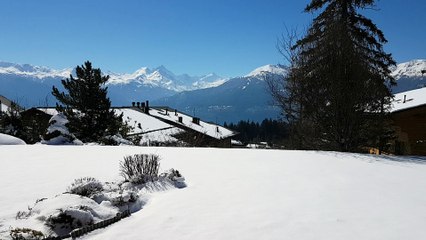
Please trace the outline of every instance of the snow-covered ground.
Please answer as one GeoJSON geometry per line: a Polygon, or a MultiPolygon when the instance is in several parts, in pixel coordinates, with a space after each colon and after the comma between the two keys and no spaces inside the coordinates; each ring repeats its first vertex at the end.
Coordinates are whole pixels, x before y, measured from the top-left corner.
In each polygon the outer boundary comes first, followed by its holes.
{"type": "Polygon", "coordinates": [[[26,144],[23,140],[13,136],[1,133],[0,134],[0,145],[24,145],[26,144]]]}
{"type": "Polygon", "coordinates": [[[142,147],[68,146],[27,145],[23,146],[0,146],[0,165],[0,232],[8,229],[18,210],[25,210],[40,198],[54,196],[65,191],[75,178],[90,176],[103,181],[114,181],[119,179],[119,161],[126,155],[138,153],[153,153],[161,156],[162,169],[176,168],[185,176],[188,187],[150,193],[142,210],[123,220],[108,227],[85,235],[83,239],[262,239],[387,239],[423,239],[426,233],[426,158],[412,157],[379,157],[366,155],[329,152],[288,151],[243,149],[155,148],[142,147]]]}

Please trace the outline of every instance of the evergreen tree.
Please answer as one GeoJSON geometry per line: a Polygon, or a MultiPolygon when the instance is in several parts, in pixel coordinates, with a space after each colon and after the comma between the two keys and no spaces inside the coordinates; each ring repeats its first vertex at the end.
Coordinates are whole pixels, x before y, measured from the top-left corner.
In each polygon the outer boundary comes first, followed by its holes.
{"type": "Polygon", "coordinates": [[[61,80],[62,84],[68,93],[60,92],[54,85],[52,93],[61,104],[57,104],[57,110],[64,113],[69,122],[67,126],[71,133],[84,142],[101,142],[111,144],[110,137],[119,133],[123,125],[122,120],[122,115],[116,116],[113,110],[111,110],[111,103],[107,95],[107,88],[105,85],[110,76],[103,76],[100,69],[92,68],[92,64],[87,60],[84,65],[76,67],[76,79],[71,74],[69,79],[61,80]]]}
{"type": "Polygon", "coordinates": [[[313,21],[305,37],[297,42],[291,49],[298,54],[292,61],[286,85],[287,94],[282,105],[294,131],[299,138],[299,142],[303,148],[335,150],[344,151],[360,151],[363,146],[382,146],[389,129],[384,129],[385,123],[392,98],[390,87],[395,81],[390,74],[389,66],[396,65],[390,54],[386,54],[383,49],[383,44],[387,42],[383,33],[372,21],[361,15],[358,11],[374,4],[375,0],[313,0],[304,10],[310,13],[322,10],[313,21]]]}

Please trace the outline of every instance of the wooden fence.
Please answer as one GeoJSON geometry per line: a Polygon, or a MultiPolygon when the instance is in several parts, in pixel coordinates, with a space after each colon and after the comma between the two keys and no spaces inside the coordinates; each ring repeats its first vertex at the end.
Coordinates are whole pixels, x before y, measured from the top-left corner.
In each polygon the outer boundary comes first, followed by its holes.
{"type": "Polygon", "coordinates": [[[130,216],[130,210],[125,210],[125,211],[117,213],[115,217],[107,219],[91,225],[85,226],[81,228],[75,229],[74,230],[69,233],[71,234],[61,236],[44,238],[44,240],[59,240],[68,238],[72,238],[74,239],[97,229],[106,227],[114,223],[119,221],[123,218],[130,216]]]}

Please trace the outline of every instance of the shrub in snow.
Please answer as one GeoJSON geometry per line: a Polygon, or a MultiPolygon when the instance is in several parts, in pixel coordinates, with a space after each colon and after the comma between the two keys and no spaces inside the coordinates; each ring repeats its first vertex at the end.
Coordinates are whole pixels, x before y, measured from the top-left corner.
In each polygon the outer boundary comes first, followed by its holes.
{"type": "Polygon", "coordinates": [[[106,145],[133,145],[133,142],[128,140],[124,138],[119,134],[115,134],[117,135],[103,137],[101,140],[102,143],[106,145]]]}
{"type": "Polygon", "coordinates": [[[160,165],[159,163],[160,159],[158,155],[150,154],[136,154],[132,156],[125,156],[123,161],[120,162],[120,172],[123,177],[128,181],[135,184],[141,184],[145,183],[149,181],[153,181],[158,178],[158,174],[160,165]]]}
{"type": "Polygon", "coordinates": [[[45,237],[43,233],[39,231],[27,228],[16,228],[10,230],[10,235],[13,240],[33,240],[44,239],[44,237],[45,237]]]}
{"type": "Polygon", "coordinates": [[[102,191],[103,190],[103,186],[101,182],[100,183],[97,179],[90,177],[82,177],[84,178],[75,179],[73,183],[68,187],[67,192],[71,193],[72,194],[76,194],[81,196],[90,197],[97,193],[102,191]]]}
{"type": "Polygon", "coordinates": [[[60,209],[56,214],[49,216],[46,220],[46,225],[50,227],[53,231],[57,232],[71,230],[85,226],[93,224],[94,218],[91,212],[92,211],[89,207],[85,206],[80,206],[75,208],[60,209]]]}
{"type": "Polygon", "coordinates": [[[43,137],[42,143],[52,145],[73,144],[78,145],[82,145],[83,143],[79,140],[72,134],[71,134],[66,126],[66,124],[69,122],[63,113],[61,113],[54,115],[49,121],[49,126],[46,133],[43,137]]]}
{"type": "Polygon", "coordinates": [[[163,177],[165,177],[172,181],[173,181],[174,185],[179,188],[183,188],[186,187],[185,179],[178,170],[172,169],[169,170],[169,171],[162,174],[160,175],[163,177]]]}

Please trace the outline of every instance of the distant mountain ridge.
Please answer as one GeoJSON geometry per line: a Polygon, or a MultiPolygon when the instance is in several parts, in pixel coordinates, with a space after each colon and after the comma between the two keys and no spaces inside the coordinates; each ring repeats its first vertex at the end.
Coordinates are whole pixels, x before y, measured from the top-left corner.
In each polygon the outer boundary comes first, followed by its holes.
{"type": "MultiPolygon", "coordinates": [[[[150,100],[170,96],[179,92],[206,88],[220,85],[227,80],[213,73],[202,76],[191,76],[187,74],[176,75],[163,66],[152,69],[146,67],[141,68],[130,74],[121,74],[108,71],[103,73],[111,76],[107,85],[109,89],[109,96],[114,106],[127,105],[134,101],[150,100]]],[[[61,89],[61,80],[69,77],[74,70],[73,68],[69,68],[61,70],[57,70],[45,67],[26,64],[20,64],[5,62],[0,62],[0,92],[4,95],[13,100],[26,107],[37,106],[54,105],[56,100],[50,95],[53,84],[61,89]]]]}
{"type": "MultiPolygon", "coordinates": [[[[219,123],[246,120],[260,121],[266,118],[279,118],[279,109],[272,105],[272,99],[268,93],[265,78],[283,78],[286,74],[285,66],[278,65],[266,65],[256,69],[244,76],[226,79],[213,73],[202,76],[191,76],[187,74],[176,75],[163,66],[151,69],[146,67],[141,68],[132,73],[115,73],[107,71],[103,73],[111,76],[108,84],[109,96],[114,106],[128,106],[134,101],[142,101],[149,100],[156,105],[165,105],[176,108],[189,114],[196,115],[206,120],[219,123]]],[[[26,64],[19,64],[4,62],[0,62],[0,93],[26,107],[37,106],[54,106],[56,101],[51,94],[52,85],[62,88],[60,80],[68,77],[73,72],[72,68],[58,70],[26,64]]],[[[426,74],[421,74],[426,68],[426,60],[415,60],[399,64],[391,71],[398,84],[392,88],[393,94],[426,86],[426,74]]]]}
{"type": "Polygon", "coordinates": [[[426,70],[426,59],[420,59],[418,60],[414,60],[407,62],[399,64],[392,69],[392,75],[397,81],[397,86],[392,87],[393,93],[397,93],[411,90],[424,87],[426,86],[426,73],[424,73],[426,70]]]}

